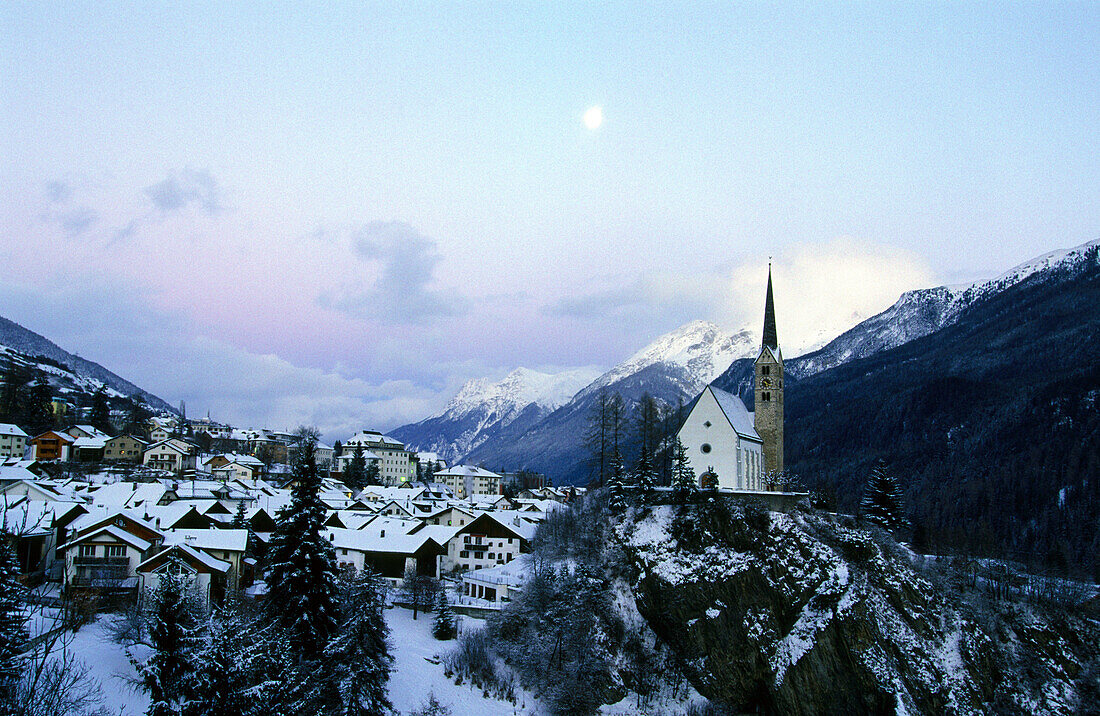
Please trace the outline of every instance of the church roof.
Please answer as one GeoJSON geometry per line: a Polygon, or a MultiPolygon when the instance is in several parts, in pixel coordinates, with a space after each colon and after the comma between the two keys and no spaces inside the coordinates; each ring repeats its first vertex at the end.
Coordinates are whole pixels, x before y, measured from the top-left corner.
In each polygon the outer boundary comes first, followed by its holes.
{"type": "Polygon", "coordinates": [[[778,347],[778,342],[773,297],[771,273],[771,268],[769,264],[768,282],[767,286],[762,346],[767,346],[774,349],[778,347]]]}
{"type": "Polygon", "coordinates": [[[742,400],[736,395],[712,386],[708,386],[715,398],[721,410],[737,434],[743,437],[758,441],[762,440],[754,428],[753,415],[749,413],[742,400]]]}

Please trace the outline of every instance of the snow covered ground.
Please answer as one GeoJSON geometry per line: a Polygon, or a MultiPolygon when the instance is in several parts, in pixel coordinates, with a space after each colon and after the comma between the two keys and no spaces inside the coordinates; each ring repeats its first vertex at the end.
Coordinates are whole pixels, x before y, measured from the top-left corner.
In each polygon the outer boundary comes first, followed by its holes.
{"type": "MultiPolygon", "coordinates": [[[[129,680],[136,677],[136,673],[125,652],[125,648],[113,641],[110,626],[117,616],[103,613],[96,621],[81,628],[65,646],[89,667],[91,676],[99,682],[102,694],[102,705],[106,707],[109,713],[121,716],[142,716],[148,708],[149,700],[145,694],[130,687],[129,680]]],[[[139,658],[145,658],[148,652],[142,647],[137,647],[134,654],[139,658]]]]}
{"type": "MultiPolygon", "coordinates": [[[[456,640],[438,641],[431,634],[434,614],[422,614],[414,622],[411,610],[397,607],[385,611],[386,622],[390,629],[391,652],[395,658],[390,681],[390,698],[393,705],[401,714],[406,714],[424,704],[430,691],[440,703],[450,708],[452,715],[515,716],[540,713],[537,702],[528,695],[522,693],[517,705],[483,697],[481,690],[466,683],[460,686],[444,674],[439,657],[456,646],[456,640]]],[[[459,616],[459,630],[473,630],[482,628],[485,623],[481,620],[459,616]]]]}

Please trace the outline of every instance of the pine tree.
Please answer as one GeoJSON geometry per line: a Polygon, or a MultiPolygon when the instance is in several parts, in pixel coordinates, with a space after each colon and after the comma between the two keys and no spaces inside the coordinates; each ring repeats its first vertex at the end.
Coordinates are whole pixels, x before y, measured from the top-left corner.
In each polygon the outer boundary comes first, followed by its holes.
{"type": "Polygon", "coordinates": [[[707,470],[700,477],[700,484],[702,489],[712,491],[717,489],[719,484],[718,477],[713,468],[708,466],[707,470]]]}
{"type": "Polygon", "coordinates": [[[861,515],[871,522],[891,530],[903,529],[907,523],[905,516],[900,484],[888,469],[884,462],[880,461],[873,470],[867,481],[860,504],[861,515]]]}
{"type": "Polygon", "coordinates": [[[54,422],[52,408],[52,392],[44,372],[39,370],[30,389],[26,420],[34,435],[54,427],[54,422]]]}
{"type": "Polygon", "coordinates": [[[209,622],[207,646],[195,657],[196,668],[192,677],[191,696],[183,712],[188,716],[239,716],[249,711],[252,699],[245,693],[250,685],[243,657],[245,648],[243,624],[225,612],[213,614],[209,622]]]}
{"type": "Polygon", "coordinates": [[[366,466],[365,471],[364,484],[368,486],[379,486],[382,484],[380,478],[380,469],[377,460],[372,460],[366,466]]]}
{"type": "Polygon", "coordinates": [[[436,639],[441,640],[445,640],[454,639],[456,635],[456,618],[447,598],[446,592],[441,590],[433,628],[433,634],[436,639]]]}
{"type": "Polygon", "coordinates": [[[273,619],[289,630],[290,645],[299,658],[313,658],[321,654],[337,625],[336,583],[336,564],[334,548],[322,533],[327,508],[320,498],[321,477],[315,458],[317,435],[316,430],[303,428],[298,431],[298,446],[294,469],[295,484],[289,505],[279,511],[269,550],[269,565],[265,577],[268,588],[267,605],[273,619]]]}
{"type": "Polygon", "coordinates": [[[104,432],[112,432],[112,428],[109,420],[109,409],[104,386],[100,386],[93,395],[92,400],[92,405],[88,420],[90,425],[104,432]]]}
{"type": "Polygon", "coordinates": [[[149,631],[153,653],[145,663],[139,663],[131,656],[131,660],[138,672],[142,687],[151,698],[147,716],[175,716],[181,713],[189,694],[189,681],[194,669],[194,650],[196,639],[194,609],[176,572],[179,564],[172,557],[167,569],[160,573],[159,582],[153,597],[149,631]]]}
{"type": "Polygon", "coordinates": [[[674,495],[678,501],[685,501],[689,494],[696,488],[696,480],[694,472],[689,462],[686,449],[678,437],[673,446],[672,486],[674,495]]]}
{"type": "Polygon", "coordinates": [[[384,619],[384,590],[381,576],[368,569],[346,585],[343,601],[343,619],[338,632],[324,651],[326,700],[330,707],[338,706],[337,712],[346,716],[379,716],[390,713],[392,707],[387,698],[387,684],[392,664],[387,638],[388,632],[384,619]]]}
{"type": "Polygon", "coordinates": [[[656,481],[656,471],[653,464],[652,456],[647,447],[643,442],[641,449],[640,455],[634,471],[634,483],[641,492],[643,496],[647,496],[653,491],[656,481]]]}
{"type": "Polygon", "coordinates": [[[626,504],[624,490],[624,471],[622,458],[618,451],[615,451],[612,456],[611,461],[612,462],[611,471],[607,484],[608,496],[608,506],[612,511],[619,512],[626,508],[626,504]]]}
{"type": "Polygon", "coordinates": [[[361,490],[366,484],[366,474],[367,468],[362,445],[358,444],[354,447],[352,459],[347,464],[345,471],[344,481],[351,488],[355,490],[361,490]]]}
{"type": "Polygon", "coordinates": [[[10,545],[10,535],[5,532],[0,532],[0,712],[4,712],[5,705],[14,703],[17,686],[22,670],[22,654],[27,643],[26,619],[25,612],[26,589],[19,580],[19,571],[15,555],[10,545]]]}

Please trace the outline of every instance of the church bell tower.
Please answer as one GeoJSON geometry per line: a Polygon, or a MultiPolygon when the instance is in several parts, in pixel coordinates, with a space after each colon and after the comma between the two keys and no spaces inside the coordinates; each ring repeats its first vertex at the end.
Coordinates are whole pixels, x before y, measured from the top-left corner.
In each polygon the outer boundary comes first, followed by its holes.
{"type": "Polygon", "coordinates": [[[769,267],[762,344],[758,357],[755,362],[754,385],[754,427],[763,440],[764,469],[766,474],[782,472],[784,465],[784,413],[783,364],[778,342],[774,309],[770,262],[769,267]]]}

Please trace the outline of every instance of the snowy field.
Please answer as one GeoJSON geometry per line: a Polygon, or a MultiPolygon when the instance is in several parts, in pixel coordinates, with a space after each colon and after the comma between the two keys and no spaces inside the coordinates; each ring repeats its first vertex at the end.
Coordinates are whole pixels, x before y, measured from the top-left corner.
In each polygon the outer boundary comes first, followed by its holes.
{"type": "MultiPolygon", "coordinates": [[[[390,699],[398,713],[406,715],[425,704],[431,692],[441,704],[450,708],[452,716],[541,716],[544,712],[532,694],[520,691],[517,704],[483,697],[482,692],[468,684],[458,685],[444,674],[440,656],[456,646],[456,641],[438,641],[431,634],[434,614],[422,615],[414,622],[411,610],[398,607],[385,611],[394,663],[389,686],[390,699]]],[[[89,666],[91,674],[101,685],[104,706],[113,714],[120,716],[144,716],[149,701],[144,693],[134,691],[128,683],[136,674],[126,655],[124,648],[112,640],[110,626],[116,616],[105,614],[75,634],[66,646],[89,666]]],[[[618,704],[603,707],[601,713],[611,715],[650,713],[655,711],[634,709],[633,698],[629,697],[618,704]]],[[[482,629],[483,620],[459,616],[460,630],[482,629]]],[[[667,704],[667,709],[658,709],[662,713],[682,713],[680,704],[667,704]]],[[[141,659],[147,655],[143,647],[138,647],[141,659]]]]}

